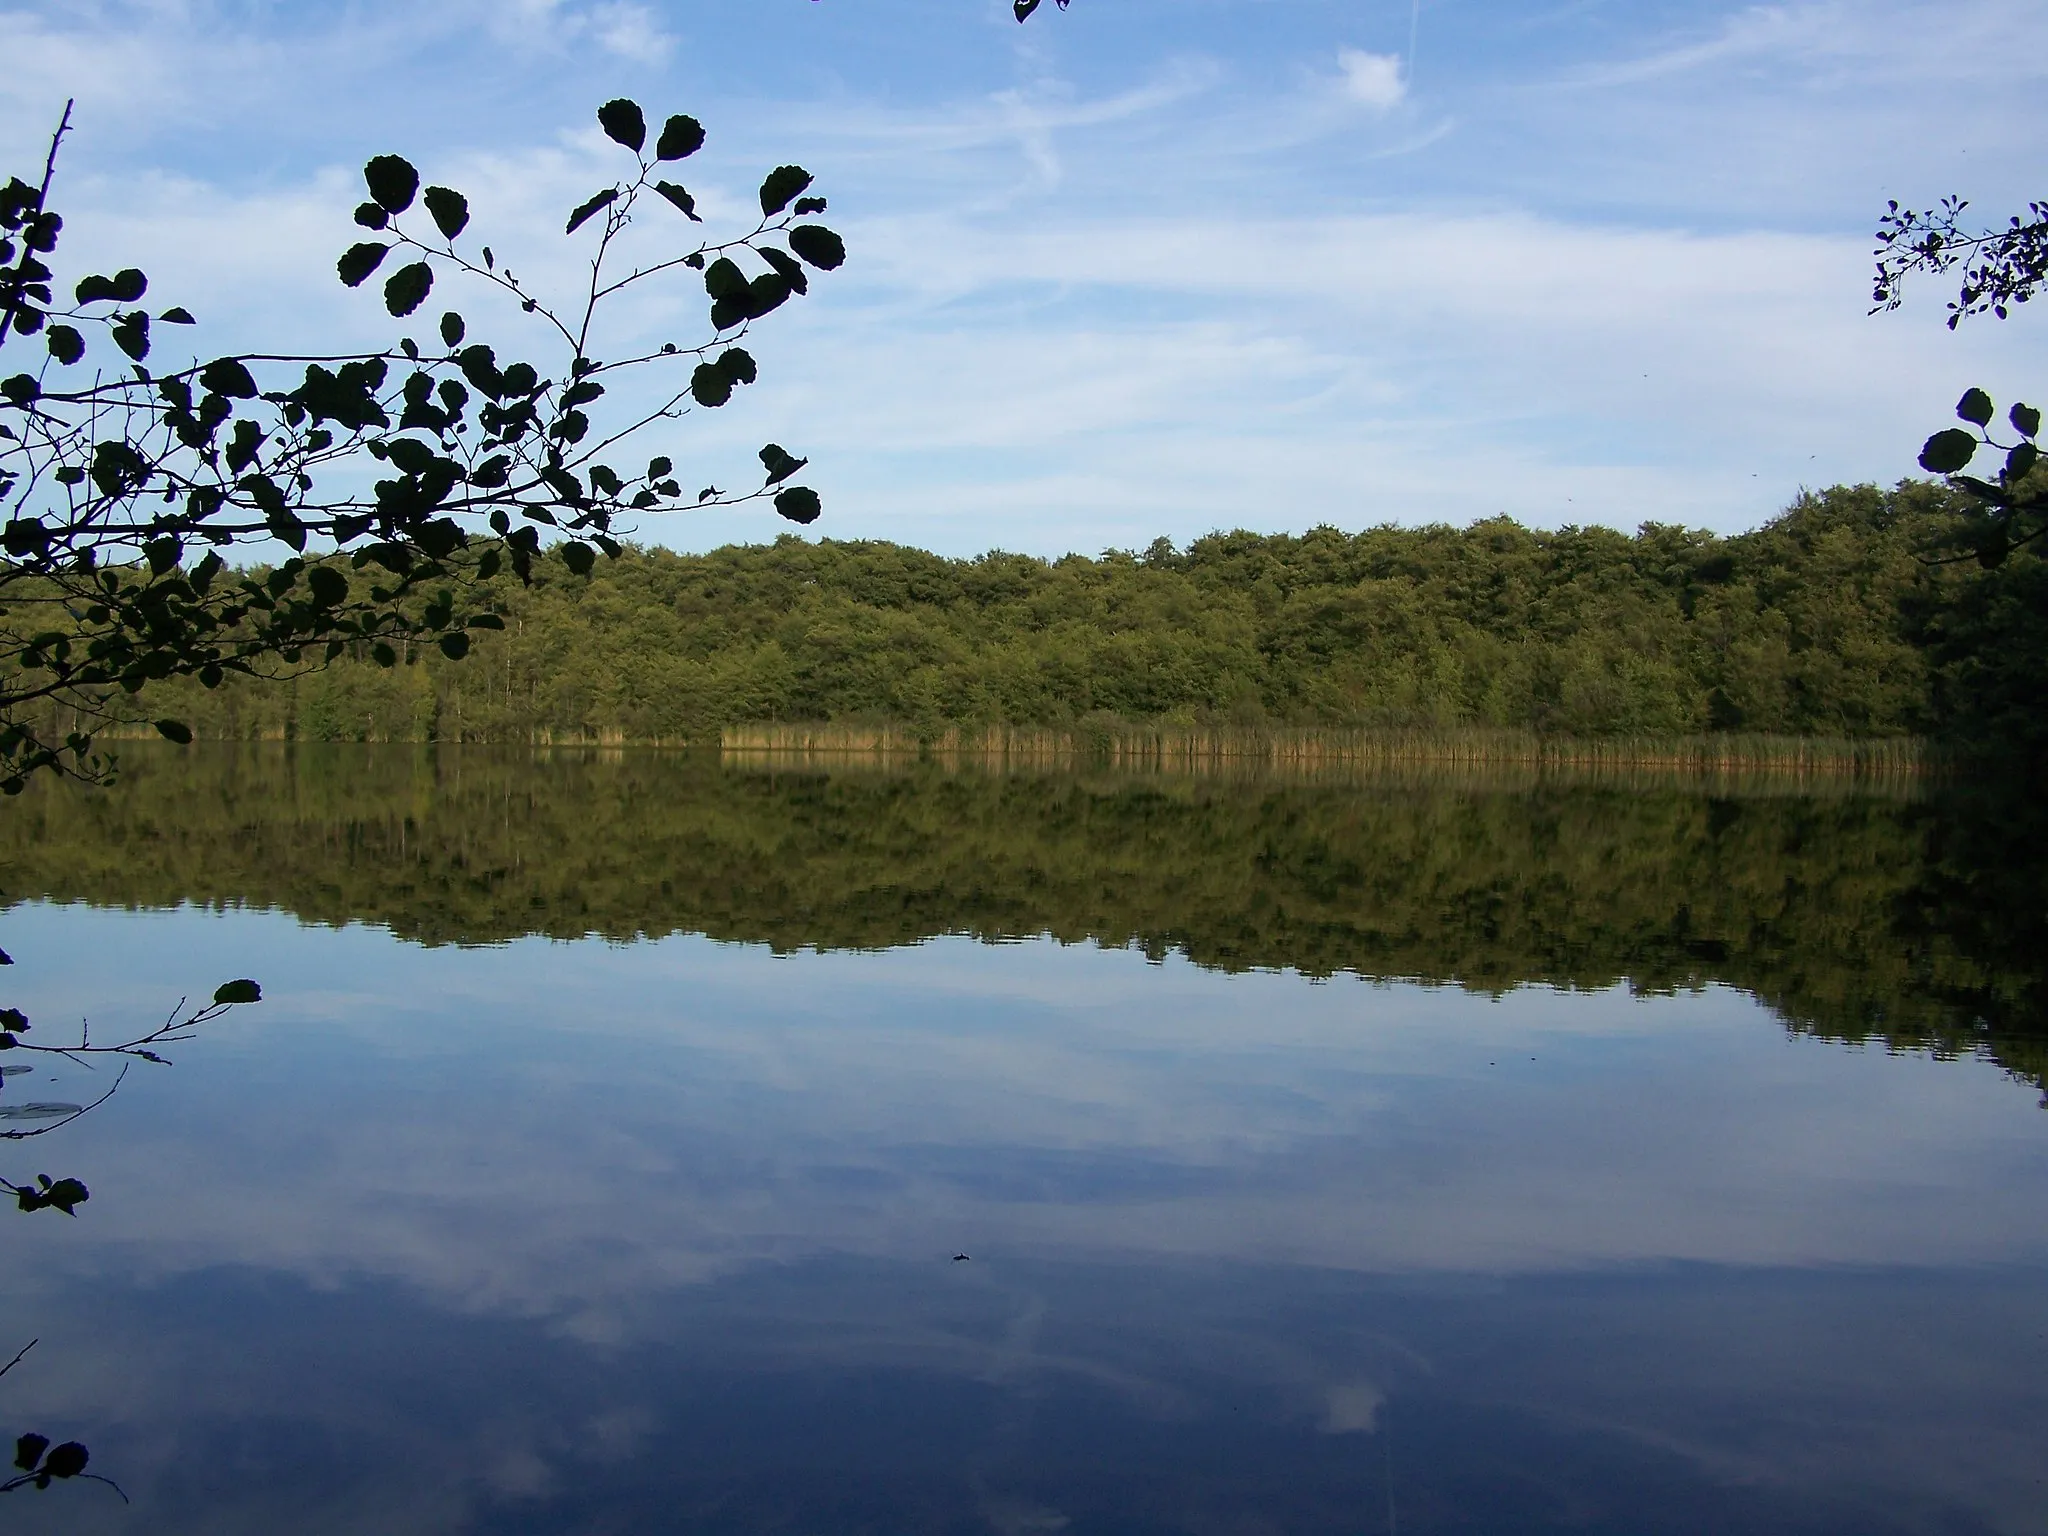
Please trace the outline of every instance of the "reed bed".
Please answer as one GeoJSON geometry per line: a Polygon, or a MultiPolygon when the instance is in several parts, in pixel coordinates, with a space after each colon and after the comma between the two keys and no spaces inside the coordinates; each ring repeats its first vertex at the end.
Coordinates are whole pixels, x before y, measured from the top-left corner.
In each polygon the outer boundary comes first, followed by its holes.
{"type": "Polygon", "coordinates": [[[826,722],[741,726],[722,732],[721,750],[732,757],[968,761],[1019,767],[1083,765],[1167,773],[1249,770],[1314,775],[1345,768],[1504,769],[1584,773],[1639,771],[1659,775],[1763,777],[1804,781],[1920,781],[1937,767],[1936,755],[1919,738],[1827,738],[1729,734],[1580,738],[1507,730],[1252,728],[1084,723],[1069,729],[1007,726],[923,730],[903,725],[826,722]]]}

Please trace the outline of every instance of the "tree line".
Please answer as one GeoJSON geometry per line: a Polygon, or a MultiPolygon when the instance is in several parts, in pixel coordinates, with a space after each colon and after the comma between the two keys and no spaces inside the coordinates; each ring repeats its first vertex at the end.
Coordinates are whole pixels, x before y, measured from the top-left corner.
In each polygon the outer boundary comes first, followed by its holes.
{"type": "Polygon", "coordinates": [[[1930,560],[1966,513],[1958,494],[1927,483],[1807,494],[1760,529],[1730,537],[1646,522],[1633,536],[1598,527],[1536,532],[1509,520],[1285,535],[1216,533],[1188,544],[1049,560],[1002,553],[955,560],[884,542],[783,539],[692,556],[636,545],[585,573],[550,555],[535,559],[528,585],[501,574],[470,593],[505,626],[478,632],[460,665],[432,646],[407,645],[394,666],[355,644],[328,666],[277,683],[231,676],[210,690],[186,678],[151,685],[152,708],[221,739],[716,743],[723,728],[768,721],[889,720],[935,731],[949,725],[1067,725],[1090,719],[1241,726],[1498,727],[1584,735],[1729,731],[1864,737],[1934,735],[2010,741],[2039,736],[2048,649],[2048,575],[2030,550],[1992,569],[1930,560]]]}

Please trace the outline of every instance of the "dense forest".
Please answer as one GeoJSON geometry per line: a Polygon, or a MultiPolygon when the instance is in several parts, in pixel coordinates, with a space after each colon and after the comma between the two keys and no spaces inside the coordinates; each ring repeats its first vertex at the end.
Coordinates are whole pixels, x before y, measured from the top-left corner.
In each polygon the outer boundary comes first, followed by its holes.
{"type": "Polygon", "coordinates": [[[190,680],[151,685],[141,700],[147,717],[178,717],[207,738],[707,743],[728,727],[767,721],[896,721],[926,733],[950,725],[1066,725],[1089,720],[1244,726],[1499,728],[1581,735],[1758,731],[1868,738],[1965,732],[1995,738],[2039,729],[2048,669],[2048,567],[2025,553],[1995,571],[1937,561],[1957,521],[1951,493],[1924,483],[1808,495],[1761,529],[1729,538],[1648,523],[1632,536],[1597,527],[1535,532],[1504,519],[1457,527],[1319,529],[1301,536],[1217,533],[1191,544],[1050,561],[998,553],[957,561],[886,543],[782,540],[691,556],[637,547],[585,577],[544,559],[530,588],[502,578],[484,594],[508,627],[480,635],[466,661],[414,648],[388,668],[355,654],[276,685],[231,677],[212,693],[190,680]]]}
{"type": "Polygon", "coordinates": [[[414,942],[486,944],[533,934],[621,939],[689,932],[781,948],[883,948],[943,934],[1038,935],[1183,954],[1206,967],[1416,978],[1490,990],[1530,983],[1659,990],[1721,983],[1751,991],[1802,1032],[1949,1051],[1983,1050],[2035,1083],[2048,1071],[2048,817],[2035,794],[1972,786],[1782,795],[1739,776],[1726,784],[1400,775],[1339,783],[1133,774],[746,770],[710,754],[565,749],[547,753],[267,745],[173,748],[125,747],[122,786],[114,795],[54,780],[34,785],[0,820],[0,880],[6,900],[49,899],[112,906],[237,905],[282,909],[315,923],[375,922],[414,942]]]}

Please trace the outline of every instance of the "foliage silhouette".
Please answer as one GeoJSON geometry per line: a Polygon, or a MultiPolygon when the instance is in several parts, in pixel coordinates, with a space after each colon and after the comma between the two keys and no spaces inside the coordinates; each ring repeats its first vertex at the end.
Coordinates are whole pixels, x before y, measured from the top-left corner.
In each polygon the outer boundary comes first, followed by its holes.
{"type": "MultiPolygon", "coordinates": [[[[1913,210],[1891,200],[1878,226],[1872,313],[1898,309],[1909,276],[1961,274],[1957,296],[1948,303],[1948,325],[1952,331],[1967,317],[1989,314],[2002,321],[2035,296],[2048,276],[2048,204],[2034,202],[2000,228],[1965,228],[1966,201],[1952,195],[1927,210],[1913,210]]],[[[1976,512],[1956,533],[1957,559],[1974,559],[1990,570],[2001,566],[2013,552],[2048,538],[2048,483],[2039,472],[2041,411],[2030,404],[2014,403],[2006,413],[2009,438],[1994,436],[1995,403],[1984,390],[1972,387],[1961,397],[1955,414],[1963,424],[1930,435],[1918,457],[1922,469],[1945,476],[1974,500],[1976,512]],[[2004,457],[1991,475],[1965,473],[1982,448],[2004,457]]]]}
{"type": "MultiPolygon", "coordinates": [[[[125,1492],[111,1479],[84,1471],[90,1462],[90,1452],[82,1443],[71,1441],[52,1446],[48,1437],[31,1431],[18,1437],[14,1462],[15,1475],[0,1482],[0,1495],[31,1487],[41,1491],[49,1489],[54,1483],[81,1480],[100,1483],[112,1489],[125,1504],[130,1502],[125,1492]]],[[[14,1370],[40,1341],[32,1338],[5,1366],[0,1366],[0,1378],[14,1370]]]]}
{"type": "MultiPolygon", "coordinates": [[[[68,104],[37,183],[16,177],[0,190],[0,345],[41,353],[0,387],[0,788],[14,793],[39,768],[101,774],[93,734],[107,723],[148,720],[138,693],[175,677],[214,689],[229,677],[280,677],[352,652],[389,667],[403,644],[429,640],[452,659],[503,621],[474,589],[502,569],[529,579],[545,530],[562,535],[556,558],[578,573],[617,551],[620,521],[641,510],[764,499],[799,523],[819,515],[816,494],[785,482],[802,462],[775,444],[763,450],[766,479],[747,493],[687,492],[669,456],[615,468],[632,439],[698,408],[718,408],[758,373],[744,342],[753,326],[845,259],[839,237],[808,219],[825,208],[801,168],[780,166],[762,182],[760,219],[728,239],[692,242],[622,271],[624,234],[649,205],[659,218],[701,223],[693,196],[667,172],[704,142],[702,126],[683,114],[668,118],[650,152],[641,108],[622,99],[599,108],[600,126],[632,159],[628,173],[582,202],[566,222],[590,246],[588,285],[563,305],[536,296],[471,232],[468,200],[393,154],[370,159],[355,220],[366,235],[339,258],[337,277],[353,289],[384,273],[380,298],[394,320],[418,315],[439,284],[451,279],[515,312],[551,361],[524,361],[505,338],[492,345],[456,310],[380,351],[313,356],[248,353],[159,364],[165,328],[195,323],[185,308],[141,308],[149,280],[138,268],[80,276],[63,297],[52,265],[63,223],[48,199],[72,109],[68,104]],[[605,359],[594,355],[598,314],[623,294],[683,278],[704,284],[709,336],[605,359]],[[236,549],[290,552],[279,564],[248,572],[227,563],[236,549]],[[43,730],[49,704],[64,706],[63,735],[43,730]]],[[[174,741],[190,739],[185,722],[161,714],[156,728],[174,741]]]]}
{"type": "MultiPolygon", "coordinates": [[[[222,983],[208,1004],[193,1009],[182,998],[164,1022],[137,1036],[112,1044],[92,1043],[89,1023],[82,1023],[76,1044],[33,1043],[23,1038],[32,1028],[28,1017],[16,1008],[0,1009],[0,1052],[9,1053],[9,1063],[0,1069],[0,1084],[32,1069],[16,1060],[22,1054],[59,1057],[79,1064],[98,1056],[121,1059],[121,1070],[105,1090],[87,1103],[34,1102],[18,1103],[0,1098],[0,1121],[8,1122],[8,1128],[0,1131],[0,1140],[23,1140],[50,1134],[110,1100],[121,1086],[131,1063],[168,1064],[157,1048],[190,1040],[201,1026],[223,1017],[232,1007],[261,1001],[261,987],[247,978],[222,983]],[[34,1122],[32,1129],[14,1129],[14,1122],[34,1122]]],[[[18,1210],[26,1212],[52,1208],[75,1217],[77,1207],[91,1198],[88,1188],[76,1178],[53,1179],[43,1173],[31,1184],[18,1184],[0,1177],[0,1187],[16,1197],[18,1210]]],[[[11,958],[0,952],[0,963],[12,964],[11,958]]]]}

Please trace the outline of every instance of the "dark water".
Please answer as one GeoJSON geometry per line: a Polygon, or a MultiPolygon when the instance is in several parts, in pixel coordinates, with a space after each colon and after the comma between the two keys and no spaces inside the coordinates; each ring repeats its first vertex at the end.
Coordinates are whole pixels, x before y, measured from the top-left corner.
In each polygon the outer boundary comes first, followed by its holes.
{"type": "MultiPolygon", "coordinates": [[[[6,1494],[0,1518],[27,1532],[2048,1532],[2048,1120],[2039,1079],[2048,1056],[2048,837],[2026,788],[1869,795],[1674,785],[1402,780],[1316,785],[1086,776],[756,771],[659,755],[525,757],[339,750],[134,752],[114,792],[37,791],[0,809],[7,995],[46,1040],[83,1015],[108,1032],[246,973],[267,991],[58,1135],[0,1146],[1,1174],[76,1175],[93,1190],[77,1217],[4,1212],[0,1355],[40,1342],[0,1384],[0,1428],[82,1441],[131,1501],[84,1481],[6,1494]]],[[[44,1060],[0,1089],[0,1104],[86,1099],[107,1076],[44,1060]]]]}

